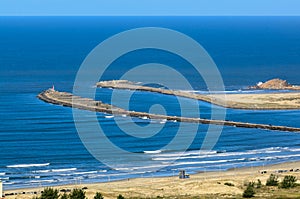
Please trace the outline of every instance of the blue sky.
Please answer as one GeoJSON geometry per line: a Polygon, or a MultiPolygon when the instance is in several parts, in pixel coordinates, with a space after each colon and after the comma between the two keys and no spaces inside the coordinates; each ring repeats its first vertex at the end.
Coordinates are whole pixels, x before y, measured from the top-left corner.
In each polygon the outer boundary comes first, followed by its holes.
{"type": "Polygon", "coordinates": [[[0,0],[0,16],[48,16],[74,15],[85,16],[136,16],[163,16],[167,15],[178,16],[228,16],[294,16],[300,16],[300,0],[146,0],[85,0],[18,0],[0,0]]]}

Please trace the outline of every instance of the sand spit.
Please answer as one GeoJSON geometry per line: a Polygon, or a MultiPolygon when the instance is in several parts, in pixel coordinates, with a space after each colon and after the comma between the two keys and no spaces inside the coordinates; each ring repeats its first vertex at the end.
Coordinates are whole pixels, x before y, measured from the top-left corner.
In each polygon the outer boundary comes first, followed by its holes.
{"type": "Polygon", "coordinates": [[[300,92],[294,93],[275,93],[253,94],[226,94],[228,95],[220,94],[214,94],[206,95],[176,90],[169,90],[161,88],[157,88],[145,86],[132,82],[125,80],[113,80],[111,81],[102,81],[97,83],[97,87],[119,89],[125,89],[151,92],[177,96],[208,102],[217,105],[228,108],[238,109],[261,110],[281,110],[300,109],[300,92]]]}

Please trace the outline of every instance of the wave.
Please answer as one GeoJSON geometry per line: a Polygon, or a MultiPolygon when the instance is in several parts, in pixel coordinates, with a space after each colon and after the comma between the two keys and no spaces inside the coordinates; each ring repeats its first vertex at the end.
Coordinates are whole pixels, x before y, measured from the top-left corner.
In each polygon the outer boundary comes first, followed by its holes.
{"type": "Polygon", "coordinates": [[[59,174],[61,176],[72,176],[74,174],[68,173],[69,174],[63,173],[59,174]]]}
{"type": "Polygon", "coordinates": [[[165,124],[167,121],[167,119],[162,119],[162,121],[161,119],[159,123],[161,124],[165,124]]]}
{"type": "Polygon", "coordinates": [[[142,116],[144,117],[140,117],[140,119],[146,120],[150,119],[146,116],[142,116]]]}
{"type": "Polygon", "coordinates": [[[95,174],[93,175],[88,175],[88,178],[91,179],[100,178],[105,177],[109,177],[107,175],[101,174],[95,174]]]}
{"type": "Polygon", "coordinates": [[[88,171],[86,172],[77,172],[73,174],[75,175],[79,175],[90,174],[94,174],[98,172],[96,171],[88,171]]]}
{"type": "Polygon", "coordinates": [[[211,150],[213,151],[199,150],[192,150],[190,151],[183,151],[168,153],[164,153],[155,155],[155,157],[178,157],[185,156],[198,155],[202,155],[213,154],[222,153],[222,151],[217,151],[211,150]]]}
{"type": "Polygon", "coordinates": [[[158,154],[162,152],[161,150],[156,150],[152,151],[142,151],[146,154],[158,154]]]}
{"type": "Polygon", "coordinates": [[[3,182],[4,185],[11,185],[15,184],[15,182],[3,182]]]}
{"type": "Polygon", "coordinates": [[[300,148],[290,148],[292,149],[288,149],[293,152],[297,152],[300,151],[300,148]]]}
{"type": "Polygon", "coordinates": [[[186,152],[170,153],[154,154],[152,160],[159,161],[172,161],[176,160],[193,159],[211,158],[218,157],[242,156],[249,155],[264,154],[268,154],[286,152],[295,152],[300,151],[300,149],[296,148],[280,147],[272,147],[268,148],[254,150],[251,150],[243,152],[236,152],[216,151],[190,151],[186,152]]]}
{"type": "Polygon", "coordinates": [[[8,165],[5,167],[10,168],[20,168],[35,167],[43,167],[48,166],[51,164],[49,163],[46,163],[42,164],[22,164],[12,165],[8,165]]]}
{"type": "Polygon", "coordinates": [[[174,162],[174,163],[169,165],[169,166],[173,166],[190,165],[194,165],[211,164],[221,163],[236,162],[241,162],[246,160],[246,158],[239,158],[235,159],[230,159],[214,160],[205,161],[189,162],[174,162]]]}
{"type": "Polygon", "coordinates": [[[105,118],[114,118],[114,116],[112,115],[106,115],[105,118]]]}
{"type": "Polygon", "coordinates": [[[147,169],[160,168],[165,165],[160,164],[156,164],[154,165],[145,166],[135,167],[127,167],[119,168],[115,168],[115,170],[120,171],[132,171],[144,169],[147,169]]]}
{"type": "Polygon", "coordinates": [[[269,161],[273,160],[284,159],[296,157],[300,157],[300,154],[293,154],[289,155],[285,155],[273,156],[255,157],[246,159],[249,161],[269,161]]]}
{"type": "Polygon", "coordinates": [[[49,183],[57,182],[57,180],[51,179],[49,180],[33,180],[28,182],[31,183],[46,183],[44,182],[49,183]]]}
{"type": "Polygon", "coordinates": [[[37,171],[32,171],[32,173],[47,173],[51,171],[52,170],[35,170],[37,171]]]}
{"type": "Polygon", "coordinates": [[[0,176],[3,176],[7,174],[4,172],[2,173],[0,173],[0,176]]]}
{"type": "Polygon", "coordinates": [[[77,170],[77,168],[66,168],[62,169],[53,169],[50,171],[55,172],[60,172],[73,171],[77,170]]]}
{"type": "Polygon", "coordinates": [[[99,170],[98,172],[102,173],[106,173],[108,171],[106,170],[99,170]]]}

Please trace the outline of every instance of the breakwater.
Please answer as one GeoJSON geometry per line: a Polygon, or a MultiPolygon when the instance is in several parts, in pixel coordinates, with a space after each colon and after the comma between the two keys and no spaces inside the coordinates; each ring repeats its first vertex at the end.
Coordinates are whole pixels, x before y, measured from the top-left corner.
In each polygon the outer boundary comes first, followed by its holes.
{"type": "Polygon", "coordinates": [[[157,114],[152,114],[144,112],[138,112],[126,110],[115,106],[91,99],[73,95],[73,94],[65,92],[59,92],[52,89],[48,89],[48,90],[41,92],[37,97],[42,100],[48,103],[56,104],[69,107],[92,111],[100,112],[117,115],[127,115],[133,117],[146,117],[150,119],[160,119],[170,121],[174,121],[192,123],[212,124],[217,125],[222,125],[238,127],[247,128],[256,128],[269,130],[273,130],[293,132],[300,132],[300,128],[283,126],[277,126],[271,125],[250,123],[230,121],[216,120],[197,118],[193,118],[174,116],[161,115],[157,114]]]}

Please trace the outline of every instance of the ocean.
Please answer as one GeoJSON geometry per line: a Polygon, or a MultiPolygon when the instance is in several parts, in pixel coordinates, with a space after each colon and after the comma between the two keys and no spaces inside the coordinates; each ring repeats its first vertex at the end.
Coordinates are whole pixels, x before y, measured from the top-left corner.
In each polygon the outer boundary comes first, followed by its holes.
{"type": "MultiPolygon", "coordinates": [[[[118,116],[112,117],[101,113],[96,114],[99,123],[106,132],[106,136],[117,146],[124,150],[139,154],[147,154],[147,161],[141,158],[138,168],[122,157],[114,159],[114,168],[109,167],[89,153],[81,141],[76,129],[71,108],[45,103],[36,97],[38,93],[55,85],[55,90],[72,92],[74,81],[78,70],[88,53],[101,42],[115,34],[134,28],[149,27],[159,27],[172,29],[184,33],[201,44],[214,60],[222,76],[227,93],[237,93],[254,92],[247,90],[248,86],[277,77],[288,80],[291,84],[300,84],[300,17],[0,17],[0,141],[1,145],[0,156],[0,178],[6,189],[89,182],[100,182],[138,177],[151,177],[176,175],[180,169],[184,169],[189,173],[223,170],[240,167],[248,167],[300,160],[300,134],[267,130],[224,127],[221,135],[213,150],[198,152],[209,125],[200,125],[191,145],[185,150],[160,150],[164,146],[168,145],[175,136],[180,123],[159,121],[151,126],[155,129],[163,126],[157,135],[143,140],[126,134],[115,123],[116,117],[125,126],[134,123],[143,128],[153,122],[143,118],[130,118],[118,116]]],[[[134,66],[145,63],[160,63],[172,66],[184,72],[196,92],[206,92],[207,88],[203,80],[195,77],[192,70],[188,69],[186,61],[177,57],[171,53],[153,49],[147,49],[129,53],[113,62],[108,71],[100,80],[118,79],[123,72],[134,66]]],[[[299,127],[300,110],[260,111],[226,109],[226,120],[299,127]]],[[[162,104],[169,115],[181,114],[175,97],[139,91],[135,92],[120,89],[119,94],[132,92],[130,109],[137,111],[148,111],[153,104],[162,104]]],[[[113,90],[97,88],[96,99],[109,103],[113,90]]],[[[211,104],[199,101],[200,116],[206,118],[211,116],[211,104]]],[[[185,99],[187,103],[196,103],[192,100],[185,99]]],[[[89,123],[91,118],[87,117],[84,122],[89,123]]],[[[82,110],[82,114],[89,114],[82,110]]],[[[188,127],[188,123],[181,124],[188,127]]],[[[190,132],[187,132],[187,140],[190,132]]]]}

